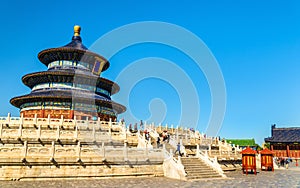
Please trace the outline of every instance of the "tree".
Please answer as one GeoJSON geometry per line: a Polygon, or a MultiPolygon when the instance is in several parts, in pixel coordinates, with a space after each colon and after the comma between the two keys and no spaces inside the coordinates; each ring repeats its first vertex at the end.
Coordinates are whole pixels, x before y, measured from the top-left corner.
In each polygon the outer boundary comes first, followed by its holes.
{"type": "Polygon", "coordinates": [[[263,143],[263,148],[267,148],[270,149],[270,143],[269,142],[267,143],[263,143]]]}

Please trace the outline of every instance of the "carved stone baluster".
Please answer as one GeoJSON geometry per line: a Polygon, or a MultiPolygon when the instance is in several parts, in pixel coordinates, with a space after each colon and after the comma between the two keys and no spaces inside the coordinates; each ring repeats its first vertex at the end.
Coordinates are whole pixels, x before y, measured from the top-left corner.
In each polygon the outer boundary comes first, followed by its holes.
{"type": "Polygon", "coordinates": [[[124,146],[124,148],[123,153],[124,151],[123,155],[124,153],[124,161],[128,161],[128,153],[127,148],[127,144],[125,141],[124,146]]]}
{"type": "Polygon", "coordinates": [[[55,155],[55,143],[56,142],[52,141],[52,144],[50,152],[50,162],[54,162],[53,163],[55,162],[55,157],[54,159],[55,155]]]}
{"type": "Polygon", "coordinates": [[[56,141],[59,141],[60,135],[60,126],[57,126],[56,139],[56,141]]]}
{"type": "Polygon", "coordinates": [[[37,114],[35,114],[34,119],[34,127],[37,128],[37,114]]]}
{"type": "Polygon", "coordinates": [[[96,142],[96,136],[95,125],[93,125],[92,134],[93,138],[93,142],[96,142]]]}
{"type": "Polygon", "coordinates": [[[112,139],[112,135],[111,131],[112,127],[112,120],[110,117],[109,122],[109,138],[110,142],[112,139]]]}
{"type": "Polygon", "coordinates": [[[0,127],[0,140],[2,138],[3,128],[3,124],[1,122],[0,127]]]}
{"type": "Polygon", "coordinates": [[[78,126],[76,122],[75,127],[74,138],[77,142],[78,138],[78,126]]]}
{"type": "Polygon", "coordinates": [[[37,133],[38,141],[41,141],[41,125],[39,125],[38,128],[37,133]]]}
{"type": "Polygon", "coordinates": [[[23,156],[21,160],[23,163],[26,162],[27,153],[28,147],[27,141],[24,141],[23,154],[23,156]]]}
{"type": "Polygon", "coordinates": [[[17,137],[18,141],[19,141],[23,140],[21,139],[22,135],[22,128],[23,128],[22,124],[19,125],[18,136],[17,137]]]}
{"type": "Polygon", "coordinates": [[[50,118],[50,114],[48,114],[48,128],[50,128],[50,124],[51,120],[50,118]]]}
{"type": "Polygon", "coordinates": [[[9,127],[11,118],[11,114],[9,113],[8,114],[6,123],[7,122],[6,124],[8,128],[9,127]]]}
{"type": "Polygon", "coordinates": [[[81,144],[82,143],[78,142],[77,147],[77,157],[76,161],[79,162],[81,161],[81,144]]]}
{"type": "Polygon", "coordinates": [[[106,161],[106,155],[105,151],[104,142],[102,142],[102,149],[101,147],[102,151],[103,159],[102,160],[103,162],[106,161]]]}

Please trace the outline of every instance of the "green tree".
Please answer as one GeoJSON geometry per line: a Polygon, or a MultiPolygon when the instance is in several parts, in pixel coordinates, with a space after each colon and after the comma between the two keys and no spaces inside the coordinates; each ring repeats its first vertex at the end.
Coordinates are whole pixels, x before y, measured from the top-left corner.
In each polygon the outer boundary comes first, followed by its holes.
{"type": "Polygon", "coordinates": [[[263,147],[266,148],[270,149],[270,143],[263,143],[263,147]]]}

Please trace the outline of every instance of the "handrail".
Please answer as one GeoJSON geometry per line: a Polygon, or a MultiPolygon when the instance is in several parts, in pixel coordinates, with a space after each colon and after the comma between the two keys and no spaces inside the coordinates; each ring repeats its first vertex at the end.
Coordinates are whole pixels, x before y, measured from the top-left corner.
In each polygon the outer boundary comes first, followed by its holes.
{"type": "Polygon", "coordinates": [[[197,148],[196,158],[197,157],[199,158],[209,166],[211,167],[216,171],[223,177],[227,177],[224,174],[224,173],[221,167],[218,162],[216,157],[214,158],[209,158],[207,154],[205,154],[197,148]]]}
{"type": "Polygon", "coordinates": [[[150,136],[151,136],[156,139],[157,139],[158,136],[159,138],[159,135],[156,130],[151,128],[151,126],[146,126],[148,125],[145,126],[147,131],[149,131],[150,136]]]}
{"type": "Polygon", "coordinates": [[[10,117],[10,115],[6,116],[8,117],[0,117],[0,123],[5,124],[12,124],[16,125],[21,124],[37,124],[35,125],[43,124],[48,123],[46,124],[56,123],[60,123],[60,125],[65,125],[63,124],[69,125],[73,125],[75,126],[76,124],[83,125],[85,124],[86,125],[90,124],[95,125],[111,125],[111,127],[116,128],[122,128],[122,124],[121,126],[119,122],[106,121],[94,120],[78,120],[74,119],[56,118],[39,118],[35,117],[31,118],[27,117],[10,117]]]}
{"type": "Polygon", "coordinates": [[[165,157],[163,167],[164,165],[164,175],[167,177],[179,179],[183,179],[186,180],[186,176],[187,176],[186,172],[185,172],[183,164],[181,162],[180,157],[179,155],[178,160],[170,153],[164,147],[163,152],[165,157]],[[168,169],[170,168],[174,168],[172,170],[168,169]]]}
{"type": "Polygon", "coordinates": [[[140,133],[139,131],[137,135],[138,135],[138,146],[136,147],[141,148],[147,148],[151,149],[154,147],[151,145],[151,141],[149,139],[149,141],[144,138],[140,133]]]}

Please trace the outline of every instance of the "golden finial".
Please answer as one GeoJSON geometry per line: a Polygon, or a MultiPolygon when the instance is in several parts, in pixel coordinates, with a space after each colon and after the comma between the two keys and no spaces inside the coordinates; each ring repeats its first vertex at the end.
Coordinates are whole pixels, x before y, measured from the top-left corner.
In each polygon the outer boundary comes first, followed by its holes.
{"type": "Polygon", "coordinates": [[[79,25],[75,25],[74,28],[74,36],[80,36],[81,27],[79,25]]]}

